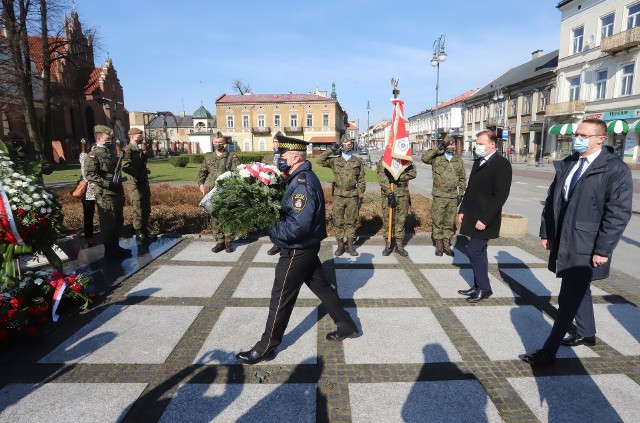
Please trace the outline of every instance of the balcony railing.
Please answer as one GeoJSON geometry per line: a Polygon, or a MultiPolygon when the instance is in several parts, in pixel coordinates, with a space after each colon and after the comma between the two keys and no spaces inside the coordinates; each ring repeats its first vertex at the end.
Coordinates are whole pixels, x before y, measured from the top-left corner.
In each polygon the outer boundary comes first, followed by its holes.
{"type": "Polygon", "coordinates": [[[284,130],[286,134],[294,134],[294,133],[298,134],[303,133],[303,128],[300,126],[297,126],[293,127],[284,127],[284,130]]]}
{"type": "Polygon", "coordinates": [[[585,111],[586,101],[579,101],[572,101],[547,105],[546,112],[547,116],[568,114],[585,111]]]}
{"type": "Polygon", "coordinates": [[[613,55],[621,51],[630,49],[631,48],[640,45],[640,27],[635,27],[609,37],[603,38],[600,47],[602,52],[608,53],[613,55]]]}
{"type": "Polygon", "coordinates": [[[271,132],[271,128],[269,127],[253,127],[252,126],[251,131],[253,134],[270,134],[271,132]]]}

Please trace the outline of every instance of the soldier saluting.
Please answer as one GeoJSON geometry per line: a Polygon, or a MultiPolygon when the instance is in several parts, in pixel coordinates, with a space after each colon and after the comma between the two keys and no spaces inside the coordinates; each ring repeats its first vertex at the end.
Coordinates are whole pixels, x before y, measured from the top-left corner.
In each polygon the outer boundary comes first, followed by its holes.
{"type": "Polygon", "coordinates": [[[85,161],[86,179],[95,184],[95,194],[98,211],[101,232],[105,250],[105,258],[122,258],[131,256],[131,250],[122,248],[118,245],[118,239],[123,223],[123,212],[124,200],[122,186],[119,176],[118,159],[110,150],[112,143],[112,129],[104,125],[95,125],[94,132],[96,143],[96,148],[90,152],[85,161]]]}
{"type": "Polygon", "coordinates": [[[334,174],[334,181],[332,185],[333,203],[332,214],[338,245],[335,255],[340,257],[345,251],[345,237],[346,239],[346,251],[352,256],[359,256],[354,248],[356,224],[360,207],[366,187],[365,170],[362,160],[352,154],[353,143],[342,134],[341,144],[336,144],[318,157],[317,163],[321,166],[331,168],[334,174]]]}

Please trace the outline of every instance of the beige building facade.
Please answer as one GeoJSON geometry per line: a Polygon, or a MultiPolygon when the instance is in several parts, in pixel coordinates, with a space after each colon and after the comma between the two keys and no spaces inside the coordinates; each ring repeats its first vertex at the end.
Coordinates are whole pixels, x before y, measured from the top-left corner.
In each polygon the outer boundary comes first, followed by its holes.
{"type": "Polygon", "coordinates": [[[273,138],[278,131],[290,136],[310,142],[309,153],[318,152],[337,142],[342,134],[347,133],[348,117],[333,94],[328,98],[317,91],[315,94],[269,94],[221,95],[216,101],[216,117],[219,130],[231,139],[235,149],[239,151],[269,151],[273,149],[273,138]]]}

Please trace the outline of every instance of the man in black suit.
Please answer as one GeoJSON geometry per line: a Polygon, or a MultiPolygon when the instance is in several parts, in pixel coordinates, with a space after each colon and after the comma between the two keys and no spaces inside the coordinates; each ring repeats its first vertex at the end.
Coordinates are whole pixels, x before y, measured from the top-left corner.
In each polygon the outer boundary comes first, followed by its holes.
{"type": "Polygon", "coordinates": [[[562,279],[558,302],[558,310],[551,332],[542,348],[533,353],[521,355],[521,359],[535,367],[549,366],[555,362],[555,355],[561,344],[566,346],[595,345],[595,321],[590,287],[591,281],[608,278],[612,254],[630,219],[632,210],[633,182],[629,168],[610,146],[602,147],[607,138],[607,126],[601,119],[586,119],[577,127],[573,144],[574,154],[555,164],[556,176],[549,189],[542,215],[540,233],[541,245],[550,251],[548,268],[562,279]],[[563,339],[575,317],[578,330],[576,335],[563,339]]]}
{"type": "Polygon", "coordinates": [[[500,229],[502,208],[509,195],[512,177],[511,163],[495,151],[498,141],[495,132],[486,130],[479,133],[477,137],[475,150],[478,158],[474,163],[470,174],[467,188],[458,213],[458,224],[460,228],[460,233],[470,237],[467,250],[474,276],[474,286],[469,289],[457,291],[462,295],[468,296],[466,302],[475,303],[490,297],[492,292],[488,275],[488,265],[487,248],[488,240],[498,238],[500,229]]]}

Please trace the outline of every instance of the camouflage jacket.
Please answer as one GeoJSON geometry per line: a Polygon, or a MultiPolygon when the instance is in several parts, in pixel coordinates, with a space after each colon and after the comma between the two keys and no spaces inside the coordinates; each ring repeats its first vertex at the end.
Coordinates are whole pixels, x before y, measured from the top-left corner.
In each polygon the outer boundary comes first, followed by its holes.
{"type": "Polygon", "coordinates": [[[113,177],[116,169],[118,158],[110,152],[108,148],[97,145],[95,149],[88,153],[84,165],[87,181],[95,183],[95,192],[96,196],[107,195],[121,195],[121,192],[115,192],[109,190],[110,183],[113,181],[113,177]]]}
{"type": "Polygon", "coordinates": [[[393,177],[383,165],[383,160],[381,159],[377,165],[377,173],[378,179],[383,195],[387,196],[390,192],[390,184],[394,182],[394,193],[396,197],[409,196],[408,181],[415,178],[417,175],[416,167],[411,163],[400,175],[397,181],[394,181],[393,177]]]}
{"type": "Polygon", "coordinates": [[[218,176],[225,172],[234,170],[240,163],[240,162],[236,154],[225,151],[220,157],[214,152],[205,154],[204,160],[198,173],[198,185],[205,185],[208,190],[212,189],[218,176]]]}
{"type": "Polygon", "coordinates": [[[139,146],[129,143],[123,150],[122,171],[128,175],[127,182],[131,184],[144,184],[148,183],[148,170],[146,166],[147,159],[145,154],[141,150],[139,146]]]}
{"type": "Polygon", "coordinates": [[[334,174],[334,182],[333,195],[345,197],[363,197],[366,188],[365,173],[365,168],[361,159],[353,155],[349,160],[345,160],[341,155],[338,157],[327,157],[333,152],[329,149],[320,155],[317,160],[318,165],[325,167],[331,168],[334,174]]]}
{"type": "Polygon", "coordinates": [[[463,195],[466,188],[466,173],[462,158],[455,153],[449,162],[443,154],[438,154],[438,149],[430,149],[425,152],[422,157],[423,162],[432,166],[433,184],[432,196],[448,198],[455,198],[459,195],[463,195]]]}

